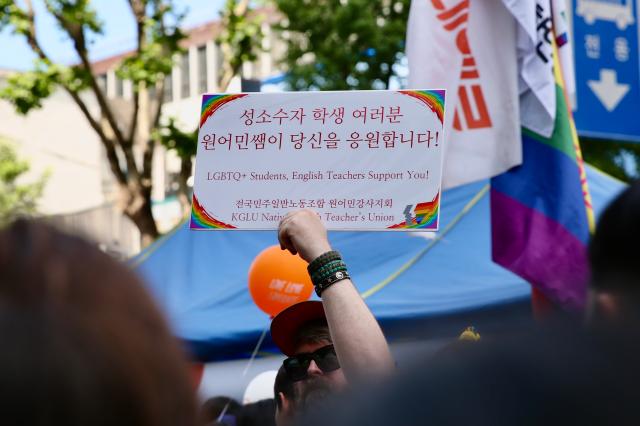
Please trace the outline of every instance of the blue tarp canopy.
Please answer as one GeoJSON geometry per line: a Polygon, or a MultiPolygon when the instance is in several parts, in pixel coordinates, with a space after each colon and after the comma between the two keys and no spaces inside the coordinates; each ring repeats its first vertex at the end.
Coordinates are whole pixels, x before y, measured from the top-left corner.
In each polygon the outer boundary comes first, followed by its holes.
{"type": "MultiPolygon", "coordinates": [[[[527,307],[531,289],[525,281],[491,262],[489,199],[489,186],[487,180],[444,191],[442,198],[441,220],[439,233],[371,232],[330,232],[332,246],[342,253],[355,283],[375,315],[392,338],[396,330],[405,330],[416,324],[433,324],[444,318],[461,317],[473,321],[488,311],[510,312],[512,306],[527,307]]],[[[176,334],[185,341],[202,362],[246,356],[251,352],[260,336],[269,325],[270,319],[255,306],[248,291],[247,276],[250,263],[263,249],[277,243],[276,231],[190,231],[186,222],[133,258],[132,264],[145,279],[150,289],[167,314],[176,334]]],[[[593,168],[588,168],[588,178],[596,215],[625,185],[593,168]]],[[[264,348],[269,348],[271,344],[268,335],[264,348]]],[[[501,317],[501,323],[509,320],[501,317]]]]}

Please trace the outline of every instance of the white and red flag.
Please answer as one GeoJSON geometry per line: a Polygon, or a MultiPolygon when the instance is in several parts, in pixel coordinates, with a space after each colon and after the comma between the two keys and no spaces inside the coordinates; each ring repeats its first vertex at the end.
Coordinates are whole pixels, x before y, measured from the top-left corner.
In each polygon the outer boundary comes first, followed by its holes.
{"type": "Polygon", "coordinates": [[[413,0],[408,24],[407,53],[409,64],[409,86],[413,88],[434,87],[447,89],[445,125],[447,139],[443,173],[443,186],[451,187],[497,175],[522,162],[519,104],[519,72],[517,52],[518,24],[511,12],[500,0],[485,0],[471,2],[467,0],[413,0]]]}

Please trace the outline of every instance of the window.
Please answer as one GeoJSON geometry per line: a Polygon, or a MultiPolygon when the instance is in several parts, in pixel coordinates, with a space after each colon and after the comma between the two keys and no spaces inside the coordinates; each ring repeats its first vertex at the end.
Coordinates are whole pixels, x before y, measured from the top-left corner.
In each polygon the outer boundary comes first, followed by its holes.
{"type": "Polygon", "coordinates": [[[200,46],[197,51],[198,65],[198,87],[200,93],[207,93],[207,67],[206,46],[200,46]]]}
{"type": "Polygon", "coordinates": [[[124,95],[124,83],[122,79],[118,77],[116,77],[115,92],[115,96],[119,98],[122,98],[124,95]]]}
{"type": "Polygon", "coordinates": [[[107,88],[107,78],[106,74],[101,74],[96,77],[96,81],[98,86],[102,92],[106,94],[107,88]]]}
{"type": "Polygon", "coordinates": [[[169,74],[165,76],[164,85],[164,102],[172,102],[173,98],[173,92],[172,75],[170,72],[169,74]]]}
{"type": "Polygon", "coordinates": [[[156,100],[156,93],[157,89],[156,88],[156,84],[151,84],[148,88],[148,96],[150,101],[156,100]]]}
{"type": "Polygon", "coordinates": [[[217,60],[215,65],[217,70],[219,70],[219,72],[222,72],[224,60],[224,54],[219,44],[214,44],[214,50],[215,48],[217,54],[216,57],[217,60]]]}
{"type": "Polygon", "coordinates": [[[181,62],[181,98],[185,98],[190,96],[190,86],[189,63],[189,56],[187,51],[182,55],[181,62]]]}

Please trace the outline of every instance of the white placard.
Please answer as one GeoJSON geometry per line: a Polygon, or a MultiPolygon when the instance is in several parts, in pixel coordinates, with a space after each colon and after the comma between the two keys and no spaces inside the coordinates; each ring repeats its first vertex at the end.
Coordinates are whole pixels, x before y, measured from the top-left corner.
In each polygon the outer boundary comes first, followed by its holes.
{"type": "Polygon", "coordinates": [[[261,230],[276,229],[281,218],[289,211],[309,207],[318,213],[328,229],[345,230],[438,230],[443,148],[444,90],[408,90],[403,91],[290,92],[286,93],[215,94],[204,95],[199,131],[191,222],[191,229],[242,229],[261,230]]]}

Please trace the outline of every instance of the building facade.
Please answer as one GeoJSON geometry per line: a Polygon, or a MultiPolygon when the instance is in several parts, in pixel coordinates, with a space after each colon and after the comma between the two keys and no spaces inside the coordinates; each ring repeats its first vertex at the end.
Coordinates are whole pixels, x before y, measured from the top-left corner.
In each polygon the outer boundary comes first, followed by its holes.
{"type": "MultiPolygon", "coordinates": [[[[30,160],[34,176],[47,171],[50,177],[39,206],[39,211],[51,221],[69,231],[80,233],[96,241],[104,250],[127,258],[140,250],[139,234],[136,228],[116,207],[117,188],[101,143],[71,98],[64,91],[60,90],[44,101],[42,108],[24,116],[19,116],[8,102],[0,101],[0,135],[15,142],[22,157],[30,160]]],[[[182,47],[187,51],[175,58],[172,74],[166,76],[162,120],[173,118],[185,132],[197,129],[202,94],[219,91],[218,84],[222,71],[223,60],[221,48],[215,41],[221,30],[220,22],[210,22],[187,31],[182,47]]],[[[152,197],[154,217],[161,232],[166,232],[182,220],[182,211],[175,195],[178,188],[176,177],[180,170],[180,161],[174,153],[157,146],[154,154],[152,171],[153,189],[152,197]]],[[[119,79],[116,74],[119,63],[131,53],[124,53],[93,62],[92,70],[106,96],[117,111],[125,112],[132,107],[133,89],[131,82],[119,79]]],[[[263,25],[264,40],[261,53],[255,63],[244,63],[241,76],[236,76],[227,91],[241,91],[243,79],[261,81],[278,74],[275,54],[280,46],[269,24],[263,25]]],[[[99,115],[98,105],[91,99],[85,99],[95,117],[99,115]]],[[[0,85],[2,80],[8,73],[0,71],[0,85]]],[[[149,93],[152,103],[155,94],[152,88],[149,93]]]]}

